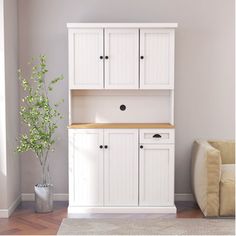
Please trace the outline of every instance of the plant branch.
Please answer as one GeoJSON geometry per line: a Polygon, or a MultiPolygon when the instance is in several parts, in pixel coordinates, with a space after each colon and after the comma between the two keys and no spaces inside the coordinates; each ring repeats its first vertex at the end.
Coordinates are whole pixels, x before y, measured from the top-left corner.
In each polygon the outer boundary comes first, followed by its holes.
{"type": "Polygon", "coordinates": [[[46,75],[48,71],[46,67],[46,61],[45,56],[39,56],[39,63],[33,66],[31,74],[29,79],[24,78],[21,70],[19,70],[19,78],[21,82],[22,87],[26,94],[22,100],[23,104],[20,108],[20,113],[22,121],[26,124],[27,129],[26,133],[21,135],[20,140],[19,146],[17,148],[17,152],[23,152],[32,151],[38,159],[40,164],[42,168],[43,176],[43,183],[47,182],[46,174],[46,170],[49,171],[49,167],[48,156],[52,146],[55,142],[54,134],[55,134],[57,127],[57,123],[59,119],[63,119],[61,115],[57,108],[60,103],[55,103],[58,105],[51,106],[49,98],[49,92],[53,91],[53,86],[59,81],[63,79],[63,76],[58,77],[50,81],[48,88],[46,81],[46,75]],[[30,81],[34,82],[33,85],[30,81]]]}

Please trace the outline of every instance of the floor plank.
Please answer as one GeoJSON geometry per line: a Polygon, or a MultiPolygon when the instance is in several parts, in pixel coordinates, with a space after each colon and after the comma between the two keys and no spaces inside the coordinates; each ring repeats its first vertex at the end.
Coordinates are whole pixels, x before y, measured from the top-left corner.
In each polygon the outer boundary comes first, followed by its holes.
{"type": "MultiPolygon", "coordinates": [[[[0,235],[56,235],[57,232],[61,223],[62,219],[67,217],[67,210],[68,202],[54,202],[54,211],[50,213],[46,214],[39,214],[35,213],[34,208],[34,202],[22,202],[15,211],[9,219],[0,219],[0,235]]],[[[94,214],[85,216],[85,214],[79,217],[94,217],[98,218],[111,217],[121,217],[119,218],[128,217],[155,217],[166,217],[189,218],[202,218],[203,215],[198,207],[196,203],[190,202],[176,202],[177,212],[176,216],[172,214],[168,216],[163,214],[135,214],[135,216],[130,214],[94,214]]]]}

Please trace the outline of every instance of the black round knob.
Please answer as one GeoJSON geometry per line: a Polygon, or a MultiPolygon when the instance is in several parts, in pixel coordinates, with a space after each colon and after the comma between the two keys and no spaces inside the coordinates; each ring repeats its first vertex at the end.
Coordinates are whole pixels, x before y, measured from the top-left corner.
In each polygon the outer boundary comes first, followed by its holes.
{"type": "Polygon", "coordinates": [[[105,59],[108,59],[110,57],[106,56],[105,55],[105,59]]]}
{"type": "Polygon", "coordinates": [[[140,56],[140,59],[144,59],[144,56],[140,56]]]}
{"type": "Polygon", "coordinates": [[[101,145],[98,147],[101,149],[104,147],[101,145]]]}
{"type": "Polygon", "coordinates": [[[143,145],[141,145],[140,148],[143,149],[143,145]]]}
{"type": "Polygon", "coordinates": [[[103,59],[103,56],[100,56],[100,59],[103,59]]]}
{"type": "Polygon", "coordinates": [[[125,111],[126,110],[126,106],[122,104],[120,107],[121,112],[122,111],[125,111]]]}
{"type": "Polygon", "coordinates": [[[106,149],[109,147],[106,145],[103,147],[106,149]]]}

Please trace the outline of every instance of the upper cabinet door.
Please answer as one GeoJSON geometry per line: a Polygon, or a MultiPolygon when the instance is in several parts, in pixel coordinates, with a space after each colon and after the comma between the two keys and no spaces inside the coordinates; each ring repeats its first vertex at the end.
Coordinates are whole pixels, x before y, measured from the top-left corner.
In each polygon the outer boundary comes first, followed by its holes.
{"type": "Polygon", "coordinates": [[[70,89],[103,89],[103,29],[70,29],[69,34],[69,71],[70,89]]]}
{"type": "Polygon", "coordinates": [[[105,29],[105,89],[138,89],[139,85],[139,67],[138,69],[139,63],[139,29],[105,29]]]}
{"type": "Polygon", "coordinates": [[[141,29],[140,32],[140,89],[174,89],[174,29],[141,29]]]}

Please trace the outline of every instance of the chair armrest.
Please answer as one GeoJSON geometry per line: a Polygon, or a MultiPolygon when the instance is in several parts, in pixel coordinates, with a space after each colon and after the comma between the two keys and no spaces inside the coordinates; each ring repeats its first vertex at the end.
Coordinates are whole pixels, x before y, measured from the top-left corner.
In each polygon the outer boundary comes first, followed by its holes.
{"type": "Polygon", "coordinates": [[[202,211],[205,216],[219,216],[219,191],[220,185],[219,187],[221,172],[221,156],[219,151],[213,147],[206,141],[195,141],[193,145],[192,154],[192,186],[194,195],[198,204],[202,211]]]}

